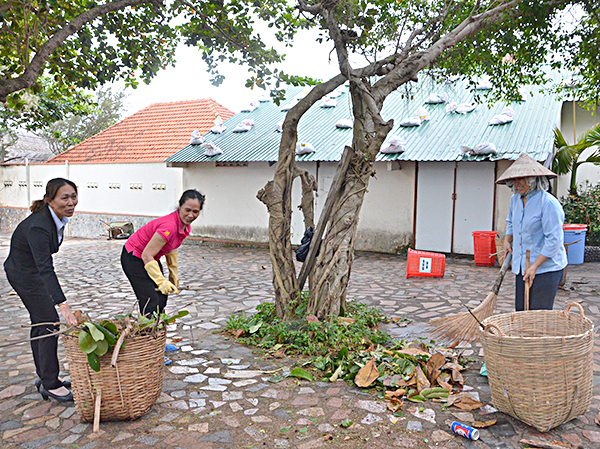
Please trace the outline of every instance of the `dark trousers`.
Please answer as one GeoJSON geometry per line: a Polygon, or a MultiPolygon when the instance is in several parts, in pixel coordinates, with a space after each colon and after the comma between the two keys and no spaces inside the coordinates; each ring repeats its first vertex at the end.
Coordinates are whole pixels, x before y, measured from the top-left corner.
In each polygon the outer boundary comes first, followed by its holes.
{"type": "MultiPolygon", "coordinates": [[[[562,278],[563,270],[548,272],[536,275],[529,291],[529,310],[552,310],[554,301],[558,288],[560,282],[562,278]]],[[[515,302],[516,311],[524,311],[524,292],[525,288],[522,273],[515,276],[516,297],[515,302]]]]}
{"type": "MultiPolygon", "coordinates": [[[[43,337],[59,330],[59,326],[47,325],[31,327],[30,338],[44,337],[30,341],[37,374],[46,389],[56,389],[63,385],[58,379],[59,373],[59,363],[57,354],[58,342],[58,336],[43,337]]],[[[19,296],[29,313],[32,325],[43,323],[58,323],[60,320],[54,304],[42,285],[41,280],[26,278],[21,274],[7,272],[7,278],[10,284],[19,296]]]]}
{"type": "MultiPolygon", "coordinates": [[[[161,293],[158,289],[156,284],[150,277],[144,267],[143,261],[131,253],[129,253],[124,246],[121,255],[121,261],[122,267],[133,288],[139,304],[140,313],[149,317],[157,310],[162,313],[167,303],[168,296],[161,293]]],[[[159,266],[162,273],[162,266],[159,261],[159,266]]]]}

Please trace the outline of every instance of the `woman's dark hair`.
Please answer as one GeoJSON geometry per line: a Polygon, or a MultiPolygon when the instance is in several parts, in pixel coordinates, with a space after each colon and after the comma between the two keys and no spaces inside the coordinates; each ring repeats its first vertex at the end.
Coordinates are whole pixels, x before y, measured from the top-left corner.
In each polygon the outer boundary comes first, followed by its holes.
{"type": "Polygon", "coordinates": [[[35,213],[40,211],[46,203],[52,200],[56,197],[58,191],[62,186],[67,185],[72,186],[77,194],[77,187],[75,183],[69,180],[62,178],[55,178],[47,182],[46,188],[46,192],[42,200],[37,200],[33,202],[30,208],[31,212],[35,213]]]}
{"type": "Polygon", "coordinates": [[[202,210],[205,199],[205,196],[203,195],[198,191],[194,189],[190,189],[183,192],[183,193],[179,201],[179,207],[183,206],[184,203],[189,199],[195,199],[199,201],[200,205],[200,210],[202,210]]]}

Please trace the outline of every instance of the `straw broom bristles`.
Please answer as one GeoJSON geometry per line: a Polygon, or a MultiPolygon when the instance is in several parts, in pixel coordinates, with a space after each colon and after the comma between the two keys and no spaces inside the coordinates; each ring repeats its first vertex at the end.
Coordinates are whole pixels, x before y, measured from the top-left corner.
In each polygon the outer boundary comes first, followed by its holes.
{"type": "Polygon", "coordinates": [[[494,292],[490,292],[484,300],[474,309],[470,312],[461,312],[451,316],[437,317],[428,322],[433,329],[431,333],[436,340],[445,340],[451,342],[450,346],[454,346],[462,342],[470,342],[476,340],[479,336],[480,323],[485,319],[492,315],[495,308],[497,296],[494,292]],[[473,316],[477,317],[477,321],[473,316]]]}
{"type": "Polygon", "coordinates": [[[486,297],[476,308],[469,312],[461,312],[450,316],[438,317],[430,320],[429,324],[432,328],[431,333],[435,339],[447,341],[453,344],[449,346],[455,346],[462,342],[471,342],[479,338],[479,333],[480,323],[485,319],[492,315],[495,308],[498,292],[503,279],[512,258],[512,254],[508,253],[506,257],[496,280],[490,292],[486,297]]]}

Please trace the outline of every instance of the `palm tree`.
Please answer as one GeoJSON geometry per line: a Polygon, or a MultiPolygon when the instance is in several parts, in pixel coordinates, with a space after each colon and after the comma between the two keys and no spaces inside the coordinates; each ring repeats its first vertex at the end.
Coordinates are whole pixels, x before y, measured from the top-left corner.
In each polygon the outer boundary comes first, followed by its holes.
{"type": "Polygon", "coordinates": [[[600,145],[600,123],[583,133],[583,134],[576,143],[572,145],[568,145],[564,137],[557,127],[554,131],[554,144],[556,151],[553,161],[552,169],[558,175],[565,175],[571,172],[571,176],[569,193],[572,195],[577,195],[577,170],[580,165],[584,163],[591,163],[600,164],[600,147],[593,153],[584,160],[578,160],[583,151],[589,148],[600,145]]]}

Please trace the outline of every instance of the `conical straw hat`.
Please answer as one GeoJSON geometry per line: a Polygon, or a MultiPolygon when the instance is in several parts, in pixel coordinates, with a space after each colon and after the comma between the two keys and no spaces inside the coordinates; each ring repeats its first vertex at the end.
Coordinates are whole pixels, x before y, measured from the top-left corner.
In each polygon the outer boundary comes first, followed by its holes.
{"type": "Polygon", "coordinates": [[[557,175],[524,153],[519,156],[519,158],[497,179],[496,184],[506,184],[507,181],[511,179],[534,176],[545,176],[551,178],[557,177],[557,175]]]}

